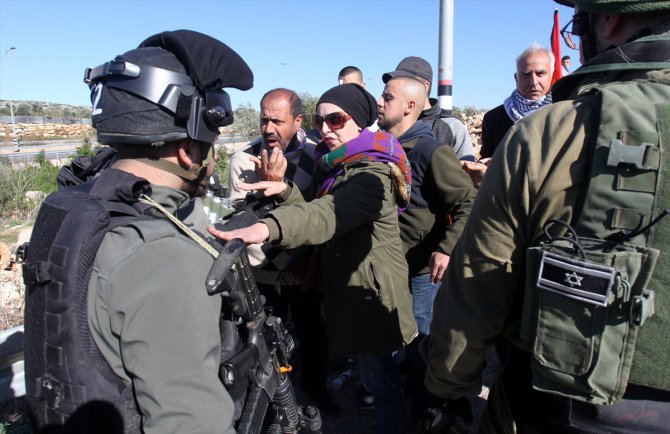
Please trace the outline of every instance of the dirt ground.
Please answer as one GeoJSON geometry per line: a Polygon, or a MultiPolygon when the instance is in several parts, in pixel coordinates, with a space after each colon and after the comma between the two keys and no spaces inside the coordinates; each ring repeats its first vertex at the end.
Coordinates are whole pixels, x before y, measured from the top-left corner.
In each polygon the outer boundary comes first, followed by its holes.
{"type": "MultiPolygon", "coordinates": [[[[355,389],[358,379],[358,372],[354,369],[354,376],[338,391],[333,392],[337,403],[342,407],[342,415],[334,419],[323,414],[323,434],[370,434],[374,432],[374,418],[373,411],[360,409],[357,404],[355,389]]],[[[459,419],[452,427],[449,433],[458,434],[471,434],[476,433],[479,420],[486,406],[486,398],[490,387],[498,376],[499,364],[495,351],[491,350],[488,355],[486,368],[483,376],[484,386],[480,396],[470,398],[475,420],[469,424],[464,423],[459,419]]],[[[404,434],[411,434],[415,432],[415,423],[411,416],[411,398],[407,396],[403,400],[400,432],[404,434]]],[[[296,388],[297,398],[301,398],[300,390],[296,388]]]]}

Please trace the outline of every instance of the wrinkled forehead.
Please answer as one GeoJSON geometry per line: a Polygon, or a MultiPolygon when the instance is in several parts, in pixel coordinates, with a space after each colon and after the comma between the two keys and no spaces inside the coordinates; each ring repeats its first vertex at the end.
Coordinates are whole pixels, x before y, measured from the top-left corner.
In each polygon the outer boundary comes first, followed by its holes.
{"type": "Polygon", "coordinates": [[[547,53],[543,52],[535,52],[521,59],[520,59],[517,65],[517,72],[524,73],[522,72],[527,72],[547,70],[551,69],[551,62],[550,58],[547,53]]]}
{"type": "Polygon", "coordinates": [[[265,99],[262,104],[261,109],[261,117],[266,117],[281,118],[291,115],[290,108],[290,102],[288,98],[276,97],[271,97],[265,99]]]}

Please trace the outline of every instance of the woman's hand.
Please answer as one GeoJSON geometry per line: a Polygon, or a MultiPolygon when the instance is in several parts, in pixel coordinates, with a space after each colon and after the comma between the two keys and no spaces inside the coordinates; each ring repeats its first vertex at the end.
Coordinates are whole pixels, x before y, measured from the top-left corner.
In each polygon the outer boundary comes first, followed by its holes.
{"type": "Polygon", "coordinates": [[[263,181],[259,182],[250,184],[242,182],[235,183],[236,188],[245,191],[250,191],[254,190],[261,191],[265,197],[277,195],[281,193],[286,190],[287,186],[284,182],[274,181],[263,181]]]}
{"type": "Polygon", "coordinates": [[[240,238],[247,244],[257,244],[265,242],[269,236],[269,230],[266,224],[261,223],[257,223],[245,228],[237,229],[230,231],[221,231],[209,226],[207,229],[212,235],[222,240],[227,241],[236,238],[240,238]]]}

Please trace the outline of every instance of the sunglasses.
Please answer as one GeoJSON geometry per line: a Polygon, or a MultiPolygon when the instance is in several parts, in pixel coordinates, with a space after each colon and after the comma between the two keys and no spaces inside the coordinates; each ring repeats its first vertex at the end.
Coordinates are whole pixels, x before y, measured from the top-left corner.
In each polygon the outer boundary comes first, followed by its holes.
{"type": "Polygon", "coordinates": [[[577,44],[572,40],[572,35],[579,36],[584,36],[588,33],[589,23],[589,16],[588,12],[579,12],[573,16],[572,19],[561,29],[560,33],[566,45],[572,49],[577,49],[577,44]],[[567,29],[571,27],[571,31],[567,29]]]}
{"type": "Polygon", "coordinates": [[[326,123],[330,130],[338,130],[344,127],[347,121],[353,117],[343,112],[335,112],[329,114],[325,116],[313,115],[313,122],[317,128],[317,129],[321,130],[324,122],[326,123]]]}

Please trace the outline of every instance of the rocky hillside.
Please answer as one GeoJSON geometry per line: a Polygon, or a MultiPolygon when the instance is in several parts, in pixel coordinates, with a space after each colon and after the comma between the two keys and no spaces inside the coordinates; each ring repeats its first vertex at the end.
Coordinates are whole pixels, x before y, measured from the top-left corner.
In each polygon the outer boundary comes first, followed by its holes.
{"type": "MultiPolygon", "coordinates": [[[[68,124],[70,125],[49,123],[41,124],[15,123],[16,134],[22,142],[28,140],[66,139],[74,138],[95,137],[95,131],[90,124],[68,124]]],[[[11,141],[13,137],[11,124],[0,124],[0,141],[11,141]]]]}

